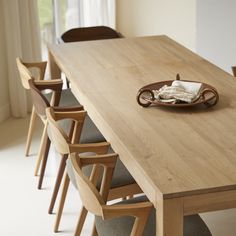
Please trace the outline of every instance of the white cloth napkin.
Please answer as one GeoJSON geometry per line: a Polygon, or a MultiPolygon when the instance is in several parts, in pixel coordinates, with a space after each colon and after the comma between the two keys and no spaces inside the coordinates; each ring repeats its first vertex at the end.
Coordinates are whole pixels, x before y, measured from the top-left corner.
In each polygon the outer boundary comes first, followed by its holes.
{"type": "Polygon", "coordinates": [[[174,81],[173,81],[171,86],[169,86],[165,85],[158,90],[154,90],[154,95],[157,100],[168,103],[175,103],[179,101],[188,102],[186,103],[191,103],[197,99],[199,97],[200,91],[202,87],[202,83],[192,82],[188,82],[176,80],[174,81]]]}

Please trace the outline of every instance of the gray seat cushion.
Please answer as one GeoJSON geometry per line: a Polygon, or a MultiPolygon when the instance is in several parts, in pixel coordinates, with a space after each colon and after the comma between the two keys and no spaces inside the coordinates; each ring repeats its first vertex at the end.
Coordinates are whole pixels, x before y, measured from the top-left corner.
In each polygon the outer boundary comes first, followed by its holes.
{"type": "MultiPolygon", "coordinates": [[[[102,142],[106,140],[93,122],[90,118],[89,116],[86,116],[81,135],[80,142],[81,143],[85,143],[102,142]]],[[[67,90],[63,90],[61,96],[60,103],[59,105],[63,107],[64,106],[73,106],[80,105],[73,94],[70,89],[65,89],[67,90]]],[[[69,120],[63,120],[59,122],[60,126],[68,133],[70,129],[71,121],[69,120]]],[[[49,99],[50,101],[51,93],[50,93],[48,94],[47,95],[47,99],[49,99]]]]}
{"type": "MultiPolygon", "coordinates": [[[[79,103],[71,91],[71,89],[66,89],[62,90],[61,96],[59,104],[59,106],[70,106],[79,105],[79,103]]],[[[45,93],[44,95],[50,103],[52,95],[52,92],[48,92],[50,93],[45,93]]]]}
{"type": "MultiPolygon", "coordinates": [[[[86,116],[82,131],[80,141],[80,143],[86,143],[101,142],[106,140],[90,118],[89,116],[86,116]]],[[[68,106],[79,105],[79,103],[75,97],[74,96],[70,89],[65,89],[67,90],[63,90],[63,92],[61,96],[60,105],[64,106],[68,106]]]]}
{"type": "MultiPolygon", "coordinates": [[[[95,219],[96,226],[99,236],[130,236],[134,222],[135,218],[130,216],[115,218],[108,220],[103,220],[101,216],[96,216],[95,219]]],[[[184,216],[184,236],[210,236],[212,235],[204,221],[203,221],[199,215],[193,215],[189,216],[184,216]]],[[[155,217],[156,213],[154,207],[150,214],[146,225],[144,231],[143,236],[156,236],[156,221],[155,217]]],[[[141,196],[136,198],[120,202],[117,204],[127,204],[148,201],[148,200],[145,196],[141,196]]]]}
{"type": "MultiPolygon", "coordinates": [[[[113,188],[122,186],[130,184],[135,183],[135,181],[131,175],[121,161],[118,158],[116,165],[113,176],[111,184],[111,188],[113,188]]],[[[69,159],[67,160],[67,164],[66,166],[67,172],[73,185],[77,188],[76,186],[76,182],[73,169],[72,166],[71,160],[69,159]]],[[[88,166],[83,168],[83,171],[86,176],[90,176],[91,170],[92,170],[92,166],[88,166]]],[[[102,171],[97,185],[98,189],[101,183],[102,175],[102,171]]],[[[91,153],[85,153],[82,155],[86,156],[87,155],[91,155],[91,153]]]]}

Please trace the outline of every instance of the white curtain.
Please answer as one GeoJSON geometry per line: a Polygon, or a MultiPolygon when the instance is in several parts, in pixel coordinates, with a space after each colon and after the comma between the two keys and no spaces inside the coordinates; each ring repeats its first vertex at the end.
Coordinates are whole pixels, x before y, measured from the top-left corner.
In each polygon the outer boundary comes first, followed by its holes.
{"type": "Polygon", "coordinates": [[[103,25],[108,26],[112,28],[116,28],[116,21],[115,23],[116,15],[115,0],[67,0],[67,7],[68,5],[67,11],[68,13],[66,19],[66,25],[67,29],[77,27],[85,27],[103,25]]]}
{"type": "Polygon", "coordinates": [[[41,60],[40,32],[38,13],[37,4],[37,0],[2,0],[2,7],[3,17],[5,29],[5,36],[6,58],[8,69],[8,78],[7,76],[9,87],[9,93],[11,109],[11,114],[15,117],[24,117],[31,108],[31,104],[29,96],[23,87],[21,83],[16,65],[16,57],[20,57],[26,61],[34,61],[41,60]]]}
{"type": "Polygon", "coordinates": [[[65,24],[66,31],[68,29],[75,28],[79,26],[79,0],[67,0],[67,7],[65,19],[66,19],[65,24]]]}
{"type": "Polygon", "coordinates": [[[103,25],[115,28],[115,0],[80,0],[80,22],[81,26],[90,26],[103,25]]]}

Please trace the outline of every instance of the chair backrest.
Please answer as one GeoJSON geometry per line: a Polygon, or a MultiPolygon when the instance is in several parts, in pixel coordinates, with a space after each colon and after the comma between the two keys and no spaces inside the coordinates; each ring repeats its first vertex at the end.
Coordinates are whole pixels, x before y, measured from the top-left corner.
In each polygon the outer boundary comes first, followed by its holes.
{"type": "Polygon", "coordinates": [[[35,109],[37,114],[41,117],[45,119],[46,119],[46,108],[51,106],[50,105],[50,104],[46,98],[42,93],[36,86],[34,80],[35,79],[29,79],[28,82],[32,98],[35,109]]]}
{"type": "MultiPolygon", "coordinates": [[[[61,154],[69,154],[70,152],[70,148],[71,140],[64,130],[61,128],[57,121],[61,119],[60,118],[51,106],[46,109],[46,114],[50,131],[51,140],[55,147],[57,151],[61,154]]],[[[80,134],[81,132],[86,115],[86,112],[84,111],[78,111],[77,119],[76,121],[79,126],[80,126],[77,130],[78,132],[78,129],[80,134]]]]}
{"type": "Polygon", "coordinates": [[[33,79],[33,77],[29,70],[28,69],[24,64],[20,58],[16,58],[16,61],[20,76],[22,84],[25,89],[30,89],[28,82],[31,79],[33,79]]]}
{"type": "Polygon", "coordinates": [[[97,26],[93,27],[89,27],[77,28],[71,29],[62,34],[61,38],[62,42],[72,42],[81,41],[100,40],[105,39],[120,38],[122,37],[121,34],[120,34],[111,28],[110,27],[102,26],[97,26]]]}
{"type": "Polygon", "coordinates": [[[44,78],[47,62],[36,62],[30,63],[24,62],[18,57],[17,59],[16,57],[16,62],[19,72],[22,84],[25,89],[29,89],[28,79],[29,80],[33,78],[34,78],[38,80],[43,80],[44,78]],[[30,70],[31,68],[33,69],[37,69],[38,71],[37,76],[33,76],[30,70]]]}

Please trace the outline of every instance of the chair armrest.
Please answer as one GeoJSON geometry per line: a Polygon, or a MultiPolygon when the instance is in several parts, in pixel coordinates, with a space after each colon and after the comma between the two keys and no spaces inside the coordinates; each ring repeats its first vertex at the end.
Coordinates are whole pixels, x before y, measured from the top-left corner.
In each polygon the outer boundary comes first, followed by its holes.
{"type": "Polygon", "coordinates": [[[108,167],[115,167],[116,159],[117,161],[118,154],[114,153],[110,154],[101,155],[87,156],[80,156],[80,162],[82,167],[89,165],[92,165],[97,164],[102,165],[108,167]]]}
{"type": "Polygon", "coordinates": [[[63,82],[61,79],[56,79],[54,80],[34,80],[34,83],[35,85],[40,91],[48,89],[54,91],[60,91],[62,90],[63,82]]]}
{"type": "Polygon", "coordinates": [[[101,143],[97,143],[81,144],[69,144],[70,152],[73,153],[78,153],[93,152],[97,154],[103,154],[107,153],[108,149],[110,145],[110,143],[108,142],[99,142],[101,143]]]}
{"type": "Polygon", "coordinates": [[[82,105],[78,105],[76,106],[70,106],[62,107],[58,106],[52,107],[54,111],[58,113],[58,114],[61,113],[65,113],[66,111],[66,117],[69,112],[80,111],[84,110],[83,106],[82,105]]]}
{"type": "Polygon", "coordinates": [[[56,121],[66,119],[74,120],[75,121],[79,121],[83,120],[87,113],[88,112],[84,111],[82,106],[78,106],[73,108],[72,107],[62,108],[57,107],[55,113],[54,111],[55,119],[56,121]],[[61,108],[61,111],[56,111],[59,110],[60,110],[61,108]],[[77,108],[79,109],[76,109],[77,108]]]}
{"type": "Polygon", "coordinates": [[[102,206],[102,208],[103,216],[102,214],[103,219],[109,219],[124,216],[128,216],[141,217],[145,215],[149,215],[152,208],[153,208],[153,204],[150,202],[141,202],[139,203],[126,204],[114,205],[106,205],[102,206]]]}

